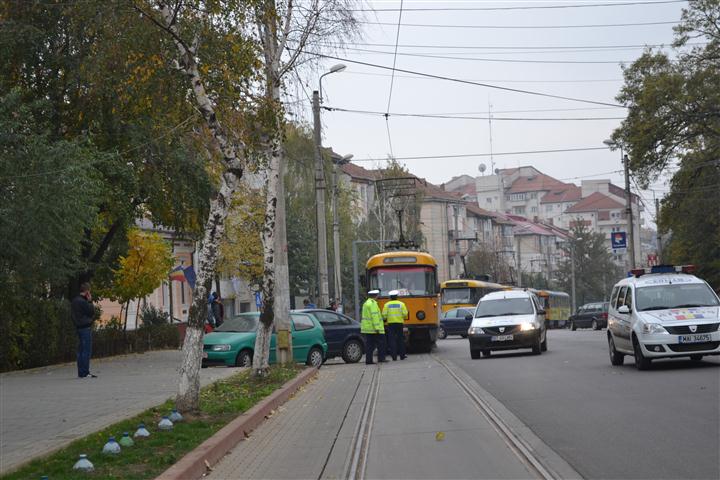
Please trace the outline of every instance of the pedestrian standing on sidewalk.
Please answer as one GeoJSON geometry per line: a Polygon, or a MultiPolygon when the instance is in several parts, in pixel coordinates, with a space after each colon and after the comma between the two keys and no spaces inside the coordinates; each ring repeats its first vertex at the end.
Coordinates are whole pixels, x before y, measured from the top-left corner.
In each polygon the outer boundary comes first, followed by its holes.
{"type": "Polygon", "coordinates": [[[373,364],[373,354],[376,347],[378,351],[378,362],[386,362],[385,357],[386,347],[384,326],[381,312],[375,299],[380,294],[379,290],[370,290],[368,293],[368,298],[364,303],[362,308],[361,327],[361,333],[364,334],[365,342],[366,364],[373,364]]]}
{"type": "Polygon", "coordinates": [[[389,346],[389,352],[393,360],[397,360],[398,355],[402,361],[406,358],[403,330],[404,321],[408,319],[409,314],[406,305],[398,299],[398,290],[389,291],[390,300],[384,306],[382,312],[382,316],[388,327],[387,338],[389,346]]]}
{"type": "Polygon", "coordinates": [[[89,282],[80,284],[80,293],[71,301],[71,318],[75,326],[78,337],[77,360],[78,378],[95,378],[98,377],[90,372],[90,362],[92,347],[92,328],[94,321],[95,313],[95,309],[92,303],[92,299],[89,282]]]}
{"type": "Polygon", "coordinates": [[[217,292],[213,292],[213,302],[211,306],[212,314],[214,318],[215,323],[215,327],[221,326],[224,322],[224,306],[220,296],[217,292]]]}

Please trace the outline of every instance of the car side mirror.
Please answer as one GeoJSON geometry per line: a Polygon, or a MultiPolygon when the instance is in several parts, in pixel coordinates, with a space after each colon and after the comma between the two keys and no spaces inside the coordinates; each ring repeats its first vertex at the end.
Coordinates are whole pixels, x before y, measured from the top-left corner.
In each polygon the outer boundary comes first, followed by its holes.
{"type": "Polygon", "coordinates": [[[537,313],[540,315],[545,315],[546,313],[547,312],[543,309],[539,309],[537,313]]]}
{"type": "Polygon", "coordinates": [[[630,308],[626,305],[621,305],[618,309],[618,313],[623,314],[629,314],[630,312],[630,308]]]}
{"type": "Polygon", "coordinates": [[[471,320],[473,319],[473,315],[472,314],[468,314],[466,315],[465,316],[465,320],[471,320]]]}

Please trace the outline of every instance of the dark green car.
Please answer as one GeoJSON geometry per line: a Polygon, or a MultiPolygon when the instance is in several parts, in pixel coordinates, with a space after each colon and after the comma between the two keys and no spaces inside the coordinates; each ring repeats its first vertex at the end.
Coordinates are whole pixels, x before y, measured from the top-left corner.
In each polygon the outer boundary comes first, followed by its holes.
{"type": "MultiPolygon", "coordinates": [[[[202,366],[220,365],[248,367],[252,365],[259,315],[258,311],[241,314],[225,321],[222,325],[204,337],[202,366]]],[[[327,349],[323,328],[314,317],[306,314],[291,313],[293,356],[296,362],[302,363],[319,368],[326,357],[327,349]]],[[[276,335],[274,331],[271,338],[269,361],[272,365],[276,360],[276,335]]]]}

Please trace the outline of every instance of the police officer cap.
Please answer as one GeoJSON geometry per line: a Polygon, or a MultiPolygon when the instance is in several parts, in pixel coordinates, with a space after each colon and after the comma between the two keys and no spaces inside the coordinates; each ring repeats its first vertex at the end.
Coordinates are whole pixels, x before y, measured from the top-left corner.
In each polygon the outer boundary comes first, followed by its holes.
{"type": "Polygon", "coordinates": [[[397,290],[393,290],[389,292],[389,296],[397,296],[399,295],[399,291],[397,290]]]}
{"type": "Polygon", "coordinates": [[[368,291],[368,295],[379,295],[380,291],[376,289],[368,291]]]}

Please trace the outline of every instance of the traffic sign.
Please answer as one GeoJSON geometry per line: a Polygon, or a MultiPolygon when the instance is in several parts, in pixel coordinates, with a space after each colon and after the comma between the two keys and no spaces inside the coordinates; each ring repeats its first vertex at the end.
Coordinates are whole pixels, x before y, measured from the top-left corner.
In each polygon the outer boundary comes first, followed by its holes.
{"type": "Polygon", "coordinates": [[[620,249],[627,248],[627,243],[626,232],[612,232],[611,235],[611,243],[612,249],[620,249]]]}

